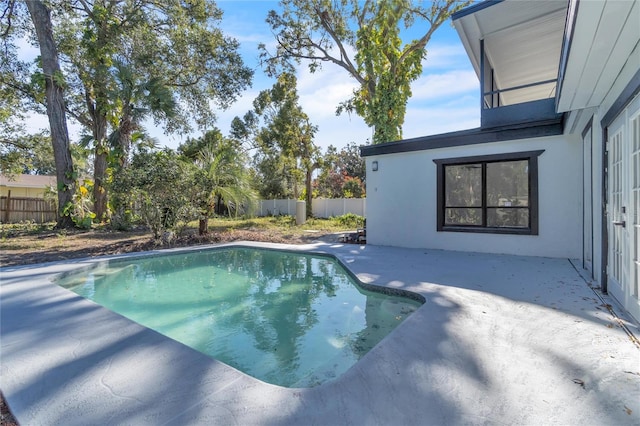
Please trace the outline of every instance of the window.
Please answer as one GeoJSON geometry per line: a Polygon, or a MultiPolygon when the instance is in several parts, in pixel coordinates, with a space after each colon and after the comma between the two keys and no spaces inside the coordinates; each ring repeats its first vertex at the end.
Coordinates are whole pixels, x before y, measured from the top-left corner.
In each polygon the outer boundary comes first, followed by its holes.
{"type": "Polygon", "coordinates": [[[537,158],[544,150],[536,151],[484,156],[433,160],[437,166],[437,185],[438,231],[476,232],[522,234],[538,235],[537,158]]]}

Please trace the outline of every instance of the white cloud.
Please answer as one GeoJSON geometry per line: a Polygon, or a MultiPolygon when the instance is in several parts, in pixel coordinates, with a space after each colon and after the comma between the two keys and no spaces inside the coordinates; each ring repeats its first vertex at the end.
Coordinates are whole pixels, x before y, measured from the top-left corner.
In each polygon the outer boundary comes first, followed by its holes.
{"type": "Polygon", "coordinates": [[[298,75],[298,92],[302,108],[309,116],[320,118],[334,117],[338,104],[350,98],[357,84],[353,78],[343,69],[331,64],[327,64],[322,70],[311,74],[306,67],[299,70],[298,75]]]}
{"type": "Polygon", "coordinates": [[[427,46],[427,55],[423,62],[423,71],[427,71],[433,69],[450,69],[452,68],[463,69],[467,68],[472,69],[470,61],[464,48],[461,43],[437,43],[433,42],[427,46]]]}
{"type": "Polygon", "coordinates": [[[470,70],[453,70],[443,73],[426,74],[420,77],[412,86],[412,99],[416,100],[425,101],[443,98],[451,98],[458,95],[466,93],[479,93],[479,83],[475,73],[470,70]]]}
{"type": "Polygon", "coordinates": [[[17,55],[19,60],[26,61],[31,61],[40,55],[40,51],[38,47],[33,45],[29,40],[24,37],[16,40],[17,55]]]}
{"type": "MultiPolygon", "coordinates": [[[[404,139],[471,128],[479,126],[478,79],[469,65],[468,69],[451,69],[447,72],[436,72],[426,73],[412,85],[413,96],[408,102],[403,133],[404,139]]],[[[362,145],[371,140],[371,129],[364,123],[363,119],[355,115],[335,117],[335,109],[339,103],[349,98],[357,84],[343,69],[327,64],[322,71],[312,74],[306,69],[300,69],[298,75],[298,86],[301,104],[305,112],[310,116],[313,123],[320,127],[316,137],[316,143],[325,149],[330,143],[339,148],[352,141],[362,145]]]]}
{"type": "MultiPolygon", "coordinates": [[[[307,69],[301,69],[298,75],[298,92],[302,108],[309,116],[312,124],[319,127],[314,141],[324,152],[330,144],[340,148],[353,141],[359,144],[365,144],[367,140],[371,138],[371,131],[361,118],[355,115],[350,116],[346,114],[335,116],[335,109],[339,102],[348,98],[355,86],[347,81],[341,83],[339,76],[345,79],[345,72],[339,69],[329,70],[336,67],[325,67],[323,71],[313,74],[309,73],[307,69]]],[[[255,83],[260,83],[262,87],[255,87],[250,91],[245,92],[229,110],[220,113],[217,124],[224,134],[228,134],[232,119],[236,116],[242,117],[247,111],[253,108],[252,102],[261,90],[269,89],[273,85],[273,80],[262,79],[255,83]]]]}
{"type": "Polygon", "coordinates": [[[403,135],[405,139],[438,134],[467,129],[479,127],[480,123],[480,109],[474,99],[466,99],[462,102],[456,102],[434,107],[412,108],[407,111],[403,135]]]}
{"type": "MultiPolygon", "coordinates": [[[[38,133],[45,131],[49,132],[49,123],[47,115],[44,114],[28,113],[25,118],[24,122],[26,131],[31,134],[38,133]]],[[[76,142],[79,140],[83,127],[79,124],[67,117],[67,126],[69,135],[71,142],[76,142]]]]}
{"type": "Polygon", "coordinates": [[[339,149],[345,146],[351,142],[354,142],[359,145],[370,143],[372,136],[371,129],[364,123],[363,119],[353,113],[350,117],[347,113],[339,116],[326,117],[312,122],[318,126],[318,131],[315,138],[315,142],[324,152],[329,145],[333,145],[339,149]]]}
{"type": "Polygon", "coordinates": [[[231,122],[235,116],[243,117],[248,111],[253,109],[253,101],[258,95],[260,91],[266,89],[266,88],[252,89],[244,92],[230,108],[225,111],[219,111],[216,125],[225,135],[229,131],[231,122]]]}
{"type": "Polygon", "coordinates": [[[39,114],[29,113],[25,118],[24,124],[26,129],[28,133],[38,133],[44,130],[49,130],[49,124],[47,116],[43,114],[39,114]]]}

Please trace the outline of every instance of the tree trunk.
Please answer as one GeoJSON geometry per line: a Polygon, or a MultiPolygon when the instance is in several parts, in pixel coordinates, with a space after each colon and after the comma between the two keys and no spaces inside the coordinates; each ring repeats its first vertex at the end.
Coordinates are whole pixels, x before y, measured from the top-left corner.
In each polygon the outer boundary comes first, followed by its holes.
{"type": "Polygon", "coordinates": [[[107,118],[104,112],[104,105],[99,101],[105,98],[102,96],[96,96],[95,102],[87,95],[87,105],[92,116],[92,131],[94,139],[94,185],[93,192],[94,210],[97,222],[102,222],[106,220],[107,206],[108,199],[105,184],[108,164],[107,159],[108,154],[107,137],[107,118]]]}
{"type": "Polygon", "coordinates": [[[293,198],[296,200],[298,200],[299,196],[298,184],[298,180],[299,176],[298,177],[297,172],[293,177],[293,198]]]}
{"type": "Polygon", "coordinates": [[[131,111],[132,107],[130,106],[125,108],[125,110],[119,124],[117,145],[120,151],[119,156],[119,164],[120,168],[124,169],[128,167],[130,162],[131,140],[131,135],[136,128],[137,127],[131,116],[132,112],[131,111]]]}
{"type": "Polygon", "coordinates": [[[214,213],[218,215],[222,215],[222,196],[218,194],[217,196],[216,194],[216,199],[214,207],[214,213]]]}
{"type": "MultiPolygon", "coordinates": [[[[92,116],[93,133],[95,146],[94,163],[94,212],[96,216],[95,220],[99,222],[103,222],[107,220],[108,197],[106,185],[109,147],[107,137],[107,125],[108,127],[107,112],[109,110],[108,81],[109,68],[105,65],[106,60],[102,57],[97,61],[92,90],[86,93],[93,92],[93,96],[87,94],[87,101],[89,110],[92,116]]],[[[96,45],[102,46],[108,43],[107,35],[108,31],[106,21],[103,21],[98,30],[96,45]]]]}
{"type": "Polygon", "coordinates": [[[96,146],[96,150],[94,160],[94,186],[93,190],[94,200],[94,212],[96,215],[96,219],[98,222],[102,222],[106,220],[107,210],[107,204],[108,200],[107,195],[107,191],[105,186],[105,182],[107,166],[107,158],[106,147],[102,144],[96,146]]]}
{"type": "Polygon", "coordinates": [[[306,214],[307,218],[311,218],[313,214],[312,205],[312,177],[313,167],[309,167],[306,172],[305,182],[306,188],[306,214]]]}
{"type": "Polygon", "coordinates": [[[208,216],[207,218],[203,218],[199,219],[199,235],[206,235],[208,232],[208,216]]]}
{"type": "Polygon", "coordinates": [[[63,89],[56,81],[57,76],[62,77],[58,57],[57,48],[55,44],[50,16],[50,10],[39,0],[25,1],[35,28],[40,48],[42,66],[45,77],[45,82],[47,113],[49,121],[56,168],[58,199],[58,213],[57,228],[70,228],[74,226],[71,216],[63,213],[69,203],[73,203],[73,196],[75,192],[75,176],[70,148],[63,93],[63,89]]]}

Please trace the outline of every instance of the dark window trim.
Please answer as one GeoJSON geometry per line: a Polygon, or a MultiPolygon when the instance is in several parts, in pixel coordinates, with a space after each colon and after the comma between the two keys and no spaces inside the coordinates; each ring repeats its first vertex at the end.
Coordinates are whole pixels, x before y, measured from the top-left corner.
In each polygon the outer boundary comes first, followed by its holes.
{"type": "MultiPolygon", "coordinates": [[[[437,167],[437,232],[458,232],[504,234],[529,235],[538,235],[538,210],[539,206],[538,189],[538,158],[545,150],[530,151],[466,157],[439,159],[433,160],[437,167]],[[528,182],[529,186],[529,218],[530,224],[529,228],[487,227],[445,225],[445,166],[478,163],[491,163],[518,160],[528,160],[529,166],[528,182]]],[[[485,189],[483,187],[483,208],[486,208],[485,189]]]]}

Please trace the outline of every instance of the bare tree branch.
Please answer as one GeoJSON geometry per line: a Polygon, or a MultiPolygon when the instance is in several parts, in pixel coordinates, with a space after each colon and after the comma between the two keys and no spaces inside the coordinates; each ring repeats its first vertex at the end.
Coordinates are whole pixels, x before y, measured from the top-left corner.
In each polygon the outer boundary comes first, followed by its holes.
{"type": "Polygon", "coordinates": [[[0,37],[4,38],[8,37],[9,34],[12,28],[12,21],[15,5],[15,0],[9,0],[7,5],[0,17],[0,21],[6,19],[7,23],[7,27],[6,27],[5,31],[0,34],[0,37]]]}
{"type": "Polygon", "coordinates": [[[356,67],[352,63],[340,38],[333,29],[329,20],[329,14],[316,7],[315,10],[320,19],[321,26],[325,29],[335,43],[339,50],[342,60],[339,60],[329,55],[327,51],[318,46],[316,47],[320,50],[333,62],[340,66],[350,73],[360,84],[364,84],[365,80],[358,72],[356,67]]]}

